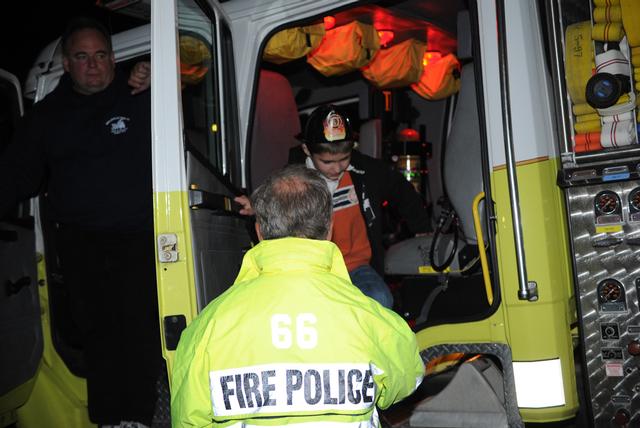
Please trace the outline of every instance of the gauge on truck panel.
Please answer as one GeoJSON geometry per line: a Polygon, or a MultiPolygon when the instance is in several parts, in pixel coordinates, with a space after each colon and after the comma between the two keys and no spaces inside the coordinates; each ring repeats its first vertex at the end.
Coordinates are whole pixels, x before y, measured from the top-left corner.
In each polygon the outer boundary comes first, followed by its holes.
{"type": "Polygon", "coordinates": [[[597,292],[599,307],[602,312],[622,312],[626,311],[626,302],[624,286],[618,281],[614,279],[609,278],[600,282],[597,287],[597,292]]]}
{"type": "Polygon", "coordinates": [[[599,192],[595,197],[594,202],[595,220],[597,225],[608,224],[617,224],[622,222],[622,206],[620,198],[617,193],[609,190],[599,192]]]}
{"type": "Polygon", "coordinates": [[[628,197],[629,211],[629,222],[636,222],[640,221],[640,187],[636,187],[630,192],[628,197]]]}

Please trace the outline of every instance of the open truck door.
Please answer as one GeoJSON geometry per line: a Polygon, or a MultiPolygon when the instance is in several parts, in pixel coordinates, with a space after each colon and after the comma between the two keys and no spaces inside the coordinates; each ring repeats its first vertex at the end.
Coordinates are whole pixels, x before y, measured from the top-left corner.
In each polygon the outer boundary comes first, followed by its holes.
{"type": "MultiPolygon", "coordinates": [[[[43,351],[43,338],[40,317],[40,305],[38,291],[37,261],[42,259],[42,252],[36,250],[36,246],[34,214],[29,200],[17,205],[6,218],[0,221],[0,344],[3,350],[0,354],[0,417],[3,422],[15,422],[16,415],[15,410],[25,403],[31,392],[43,351]]],[[[23,108],[20,85],[17,78],[4,70],[0,70],[0,154],[7,148],[18,121],[23,113],[23,108]]]]}
{"type": "Polygon", "coordinates": [[[248,220],[237,213],[233,200],[240,182],[240,162],[234,72],[231,33],[222,12],[215,3],[205,4],[191,0],[175,0],[171,4],[152,2],[152,86],[153,177],[159,300],[164,350],[169,368],[182,330],[203,307],[232,284],[239,269],[244,253],[252,244],[248,220]]]}
{"type": "MultiPolygon", "coordinates": [[[[142,16],[141,25],[113,36],[112,41],[117,62],[126,69],[139,61],[152,60],[153,178],[159,302],[164,351],[169,366],[182,329],[205,305],[233,283],[245,251],[252,245],[251,224],[234,210],[233,197],[240,193],[241,179],[231,33],[217,4],[205,6],[192,0],[152,3],[152,22],[146,25],[149,15],[142,16]]],[[[34,200],[32,209],[28,205],[16,208],[14,221],[0,223],[0,286],[0,313],[3,350],[0,357],[0,426],[38,427],[45,426],[91,427],[88,415],[81,345],[77,343],[66,306],[64,279],[57,266],[55,250],[47,230],[46,211],[34,222],[32,213],[37,213],[38,200],[34,200]]],[[[63,72],[57,39],[46,47],[36,61],[27,80],[25,95],[38,102],[55,87],[63,72]]],[[[2,97],[1,145],[6,145],[4,123],[14,126],[21,113],[19,85],[14,77],[3,77],[0,86],[2,97]]],[[[154,422],[164,423],[169,409],[160,409],[154,422]]]]}

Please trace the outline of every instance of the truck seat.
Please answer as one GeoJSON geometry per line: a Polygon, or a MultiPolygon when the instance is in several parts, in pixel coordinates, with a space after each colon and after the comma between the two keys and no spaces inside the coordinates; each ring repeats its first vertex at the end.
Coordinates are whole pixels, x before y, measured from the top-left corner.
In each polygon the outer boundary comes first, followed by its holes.
{"type": "Polygon", "coordinates": [[[299,134],[301,129],[297,106],[290,83],[284,76],[272,71],[262,70],[260,74],[255,107],[255,111],[249,151],[250,155],[250,171],[248,188],[252,190],[262,183],[271,172],[287,164],[289,149],[299,143],[294,136],[299,134]]]}

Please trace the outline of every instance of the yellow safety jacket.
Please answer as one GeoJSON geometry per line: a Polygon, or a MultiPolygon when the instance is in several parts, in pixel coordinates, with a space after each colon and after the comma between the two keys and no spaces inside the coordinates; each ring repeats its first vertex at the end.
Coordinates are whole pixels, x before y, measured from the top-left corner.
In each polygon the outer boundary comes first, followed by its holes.
{"type": "Polygon", "coordinates": [[[422,381],[424,370],[414,334],[402,318],[364,295],[351,283],[340,251],[332,242],[294,238],[263,241],[246,254],[239,274],[233,286],[207,306],[183,333],[177,350],[172,380],[171,412],[173,427],[250,426],[280,426],[305,423],[304,427],[378,427],[377,407],[383,409],[411,394],[422,381]]]}

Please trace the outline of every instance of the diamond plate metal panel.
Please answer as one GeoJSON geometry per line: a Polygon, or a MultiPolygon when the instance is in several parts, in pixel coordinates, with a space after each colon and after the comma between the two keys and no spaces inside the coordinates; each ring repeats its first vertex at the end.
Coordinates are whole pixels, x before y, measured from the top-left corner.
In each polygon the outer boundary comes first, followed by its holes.
{"type": "Polygon", "coordinates": [[[630,342],[640,339],[640,314],[636,281],[640,276],[640,247],[631,240],[640,237],[640,222],[629,221],[629,193],[640,186],[638,180],[613,183],[604,183],[567,189],[570,228],[573,247],[584,355],[594,421],[596,427],[610,426],[616,412],[622,409],[628,410],[632,418],[629,426],[640,426],[640,372],[638,368],[640,359],[629,354],[627,347],[630,342]],[[594,199],[601,191],[613,191],[619,196],[622,207],[622,221],[609,225],[596,225],[597,218],[603,219],[597,214],[594,199]],[[619,295],[614,281],[618,281],[624,288],[624,292],[619,295]]]}

